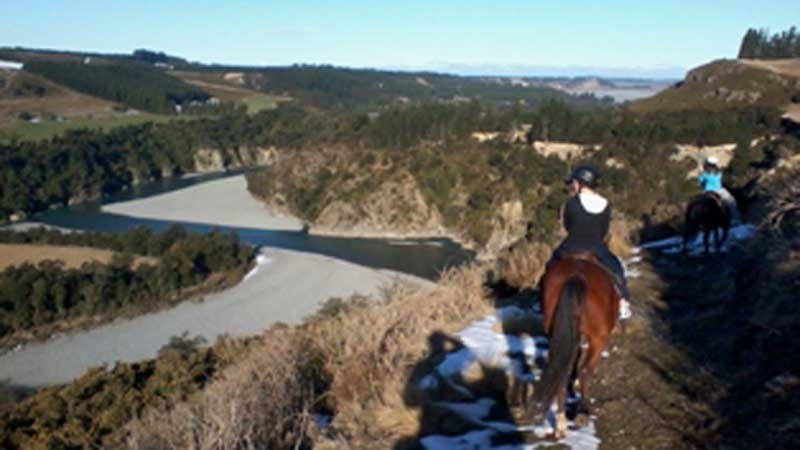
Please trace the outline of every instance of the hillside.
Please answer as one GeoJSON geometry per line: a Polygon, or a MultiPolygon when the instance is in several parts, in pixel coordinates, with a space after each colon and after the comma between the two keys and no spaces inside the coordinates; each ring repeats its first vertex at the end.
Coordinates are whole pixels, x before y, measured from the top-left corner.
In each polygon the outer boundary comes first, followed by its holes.
{"type": "Polygon", "coordinates": [[[40,75],[53,81],[84,93],[127,105],[134,108],[150,112],[171,114],[176,112],[176,106],[197,102],[204,102],[210,98],[208,94],[197,87],[193,87],[151,66],[137,63],[128,63],[108,62],[100,60],[86,60],[80,63],[66,63],[35,61],[25,63],[25,70],[40,75]]]}
{"type": "Polygon", "coordinates": [[[751,107],[775,107],[784,108],[791,102],[791,98],[800,91],[800,77],[798,77],[798,63],[794,60],[755,61],[751,60],[719,60],[696,68],[688,72],[684,80],[650,98],[640,100],[630,104],[629,109],[638,113],[658,111],[678,111],[690,109],[704,109],[714,111],[736,108],[751,107]]]}
{"type": "Polygon", "coordinates": [[[525,83],[521,84],[499,82],[494,78],[460,76],[428,72],[405,72],[370,69],[360,69],[320,65],[297,65],[284,67],[204,66],[196,65],[190,69],[196,76],[220,78],[227,77],[227,82],[275,96],[287,96],[295,99],[299,104],[325,110],[367,112],[376,111],[389,107],[428,102],[459,103],[477,101],[504,108],[519,104],[525,107],[534,107],[549,99],[556,98],[572,104],[587,107],[607,106],[610,102],[589,96],[573,96],[554,88],[525,83]]]}
{"type": "MultiPolygon", "coordinates": [[[[533,115],[494,116],[476,107],[411,109],[384,114],[352,135],[351,142],[342,131],[336,134],[338,139],[321,143],[306,138],[298,141],[298,150],[281,153],[275,164],[265,170],[248,174],[248,189],[273,207],[284,210],[306,222],[312,233],[357,236],[391,236],[398,237],[447,236],[490,256],[525,235],[551,240],[553,227],[566,194],[560,183],[569,167],[591,162],[604,172],[604,190],[619,206],[618,212],[643,221],[655,221],[678,217],[681,203],[697,189],[687,175],[701,157],[716,143],[724,153],[755,142],[752,155],[780,144],[756,139],[780,131],[777,114],[769,110],[743,110],[711,115],[702,110],[635,115],[622,111],[598,113],[577,111],[562,104],[548,104],[533,115]],[[491,139],[475,139],[475,133],[483,121],[496,127],[491,139]],[[527,131],[521,132],[510,124],[527,123],[527,131]],[[558,149],[584,149],[571,155],[558,149]]],[[[745,156],[734,165],[741,172],[750,162],[745,156]]]]}
{"type": "Polygon", "coordinates": [[[62,122],[90,117],[98,119],[112,117],[120,114],[114,110],[115,104],[89,95],[82,94],[27,71],[7,70],[0,70],[0,134],[12,132],[35,118],[43,122],[62,122]]]}
{"type": "MultiPolygon", "coordinates": [[[[321,65],[298,65],[277,67],[206,65],[188,62],[182,58],[140,49],[129,55],[12,48],[0,48],[0,58],[24,62],[33,66],[44,63],[64,65],[68,68],[75,69],[74,65],[102,65],[114,67],[137,67],[141,75],[140,84],[156,78],[160,72],[165,76],[172,75],[202,90],[208,88],[227,97],[242,95],[241,88],[264,93],[278,98],[292,97],[303,105],[330,110],[353,110],[364,112],[391,106],[430,101],[453,102],[457,103],[478,100],[497,106],[507,107],[519,103],[532,107],[548,99],[556,98],[579,106],[601,106],[609,103],[589,95],[573,96],[548,86],[533,84],[498,83],[493,79],[424,72],[405,72],[369,69],[359,69],[321,65]],[[141,72],[145,66],[157,70],[141,72]]],[[[174,82],[162,77],[160,84],[171,86],[183,97],[188,92],[185,85],[179,88],[174,82]]],[[[149,102],[148,108],[158,108],[163,113],[159,103],[149,102]]],[[[105,91],[93,87],[95,94],[105,91]]],[[[130,105],[146,110],[142,105],[130,105]]]]}

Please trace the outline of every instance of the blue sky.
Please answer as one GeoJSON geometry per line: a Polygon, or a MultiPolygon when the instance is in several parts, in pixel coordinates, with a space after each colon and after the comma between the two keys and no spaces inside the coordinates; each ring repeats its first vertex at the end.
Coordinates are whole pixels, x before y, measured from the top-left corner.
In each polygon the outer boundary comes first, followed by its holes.
{"type": "Polygon", "coordinates": [[[282,65],[296,63],[327,63],[344,66],[445,70],[463,73],[640,75],[647,76],[681,76],[684,70],[716,58],[735,57],[741,37],[748,27],[765,27],[778,32],[800,22],[800,2],[792,1],[600,1],[577,0],[551,1],[374,1],[187,1],[3,0],[0,4],[0,46],[19,46],[126,53],[136,48],[149,48],[179,55],[195,61],[255,65],[282,65]]]}

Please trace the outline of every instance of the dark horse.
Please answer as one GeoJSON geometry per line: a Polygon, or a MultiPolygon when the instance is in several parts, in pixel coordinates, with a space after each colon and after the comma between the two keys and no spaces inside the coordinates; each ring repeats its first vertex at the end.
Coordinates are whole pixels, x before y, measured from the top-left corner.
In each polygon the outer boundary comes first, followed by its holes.
{"type": "Polygon", "coordinates": [[[713,233],[715,247],[718,252],[727,239],[731,221],[731,214],[728,208],[717,195],[709,192],[694,198],[689,204],[686,211],[685,220],[685,228],[683,238],[683,251],[687,253],[688,247],[688,243],[693,240],[702,228],[705,254],[709,253],[709,235],[713,233]],[[722,235],[721,240],[719,233],[721,229],[722,235]]]}
{"type": "MultiPolygon", "coordinates": [[[[566,256],[548,269],[543,279],[541,299],[545,330],[549,338],[549,352],[548,363],[534,391],[534,398],[527,404],[527,412],[530,419],[537,420],[546,414],[554,400],[557,400],[557,411],[555,436],[559,438],[565,436],[567,424],[565,407],[567,388],[571,391],[577,378],[581,399],[586,399],[589,378],[596,375],[602,353],[607,346],[619,314],[619,296],[614,285],[613,276],[602,266],[593,254],[576,254],[566,256]],[[582,337],[589,344],[585,354],[581,355],[581,343],[582,337]]],[[[584,402],[582,410],[588,411],[584,402]]]]}

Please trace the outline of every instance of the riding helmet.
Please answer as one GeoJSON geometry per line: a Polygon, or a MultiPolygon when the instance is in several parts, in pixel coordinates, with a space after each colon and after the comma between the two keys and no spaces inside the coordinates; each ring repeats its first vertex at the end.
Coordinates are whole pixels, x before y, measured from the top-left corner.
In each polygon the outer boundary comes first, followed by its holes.
{"type": "Polygon", "coordinates": [[[594,167],[587,165],[576,167],[565,181],[568,183],[574,180],[582,184],[591,188],[595,188],[599,183],[600,174],[594,167]]]}
{"type": "Polygon", "coordinates": [[[705,165],[711,167],[719,167],[719,159],[713,155],[708,157],[705,160],[705,165]]]}

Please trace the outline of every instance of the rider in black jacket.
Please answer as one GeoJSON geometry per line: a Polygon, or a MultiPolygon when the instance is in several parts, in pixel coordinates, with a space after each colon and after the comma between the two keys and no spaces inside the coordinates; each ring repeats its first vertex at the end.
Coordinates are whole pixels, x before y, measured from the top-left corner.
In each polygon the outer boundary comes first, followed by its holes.
{"type": "Polygon", "coordinates": [[[595,190],[599,184],[599,174],[592,166],[582,166],[575,169],[566,181],[571,187],[575,195],[568,200],[563,209],[562,223],[568,234],[567,238],[563,241],[555,251],[549,265],[566,255],[575,252],[588,251],[596,255],[604,266],[615,275],[615,280],[621,295],[621,316],[626,317],[630,315],[628,301],[630,297],[625,277],[624,269],[620,261],[608,248],[609,230],[611,214],[611,208],[608,200],[598,194],[595,190]]]}

